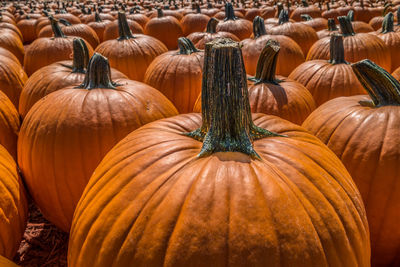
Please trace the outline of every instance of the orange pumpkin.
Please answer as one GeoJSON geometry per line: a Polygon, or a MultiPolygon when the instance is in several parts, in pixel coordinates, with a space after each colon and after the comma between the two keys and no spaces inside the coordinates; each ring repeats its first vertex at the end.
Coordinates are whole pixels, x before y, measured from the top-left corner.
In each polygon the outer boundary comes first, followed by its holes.
{"type": "Polygon", "coordinates": [[[302,14],[301,17],[302,21],[303,19],[302,23],[311,27],[316,31],[319,31],[324,29],[327,28],[328,24],[328,20],[324,18],[318,17],[320,18],[312,18],[310,15],[306,14],[302,14]]]}
{"type": "Polygon", "coordinates": [[[303,126],[322,140],[342,161],[360,190],[366,209],[370,229],[372,256],[372,266],[398,266],[399,262],[400,236],[398,229],[398,223],[400,219],[400,174],[398,170],[400,155],[398,143],[400,119],[400,83],[384,70],[367,59],[352,65],[357,76],[370,96],[356,96],[336,98],[324,104],[314,111],[304,123],[303,126]]]}
{"type": "Polygon", "coordinates": [[[0,145],[0,224],[0,255],[10,259],[15,255],[18,249],[26,227],[28,209],[26,193],[18,173],[17,165],[13,158],[4,147],[0,145]]]}
{"type": "Polygon", "coordinates": [[[182,26],[184,36],[188,36],[190,34],[194,32],[199,32],[203,31],[206,27],[208,22],[210,19],[210,17],[204,14],[202,14],[199,5],[196,6],[196,11],[197,13],[185,15],[180,22],[182,26]]]}
{"type": "MultiPolygon", "coordinates": [[[[71,59],[70,58],[73,51],[73,37],[69,37],[65,36],[57,22],[54,18],[50,17],[52,28],[54,33],[54,37],[46,37],[37,39],[27,48],[26,53],[24,60],[24,68],[28,76],[32,75],[34,72],[43,67],[51,64],[58,61],[71,59]]],[[[89,54],[93,53],[92,47],[87,43],[89,54]]]]}
{"type": "Polygon", "coordinates": [[[328,37],[335,33],[337,33],[339,29],[337,27],[333,18],[329,18],[328,21],[328,28],[326,29],[321,30],[317,32],[318,38],[321,39],[325,37],[328,37]]]}
{"type": "Polygon", "coordinates": [[[68,87],[50,94],[36,103],[28,113],[21,127],[18,143],[18,162],[32,196],[45,217],[64,231],[69,231],[75,207],[86,184],[95,168],[107,152],[118,142],[129,133],[139,127],[152,121],[178,114],[175,107],[159,92],[153,88],[140,82],[122,79],[111,81],[108,60],[99,54],[95,54],[90,61],[84,83],[79,87],[68,87]]]}
{"type": "Polygon", "coordinates": [[[400,67],[400,53],[399,49],[400,45],[400,32],[395,32],[394,29],[394,22],[393,18],[394,18],[393,14],[391,12],[386,15],[384,22],[383,20],[382,29],[382,31],[376,35],[386,44],[390,52],[391,58],[391,71],[393,71],[400,67]]]}
{"type": "Polygon", "coordinates": [[[252,75],[256,74],[256,67],[259,56],[265,45],[271,39],[279,42],[281,52],[278,57],[276,69],[276,73],[280,75],[287,76],[299,65],[305,61],[303,53],[298,44],[289,37],[282,35],[268,35],[265,28],[264,21],[262,18],[257,16],[253,22],[253,38],[246,39],[241,42],[244,62],[247,74],[252,75]]]}
{"type": "Polygon", "coordinates": [[[15,107],[9,99],[4,93],[0,92],[0,145],[4,147],[16,161],[17,157],[17,143],[18,135],[20,127],[20,118],[18,112],[15,107]]]}
{"type": "Polygon", "coordinates": [[[12,30],[11,29],[1,28],[0,31],[0,47],[7,49],[17,57],[21,64],[24,62],[24,53],[25,55],[24,47],[19,35],[12,30]]]}
{"type": "Polygon", "coordinates": [[[133,35],[127,23],[125,13],[120,13],[118,20],[120,27],[120,35],[118,39],[106,41],[101,44],[96,48],[96,52],[100,53],[109,59],[112,67],[120,71],[126,75],[132,80],[143,81],[144,76],[147,69],[151,62],[159,55],[168,51],[164,44],[160,41],[150,36],[139,34],[133,35]]]}
{"type": "Polygon", "coordinates": [[[349,96],[353,95],[366,94],[365,90],[355,75],[349,63],[345,61],[343,42],[343,36],[335,34],[330,37],[330,60],[315,60],[307,61],[296,68],[288,77],[299,82],[305,86],[312,94],[318,106],[331,99],[342,96],[349,96]]]}
{"type": "Polygon", "coordinates": [[[147,35],[149,35],[159,40],[164,43],[168,50],[175,50],[178,46],[177,39],[183,35],[183,31],[182,26],[178,20],[174,17],[170,16],[164,16],[163,10],[159,9],[157,11],[158,17],[155,17],[149,20],[145,27],[144,32],[147,35]]]}
{"type": "Polygon", "coordinates": [[[95,21],[91,22],[88,23],[88,26],[92,28],[96,33],[99,39],[99,40],[101,44],[104,40],[104,33],[106,26],[112,22],[108,20],[102,20],[98,13],[96,11],[95,16],[95,21]]]}
{"type": "Polygon", "coordinates": [[[350,20],[355,33],[364,33],[373,32],[374,30],[368,23],[361,21],[354,21],[354,11],[352,10],[350,10],[347,15],[347,16],[350,20]]]}
{"type": "Polygon", "coordinates": [[[167,97],[177,108],[180,113],[187,113],[192,111],[197,98],[201,91],[202,70],[204,53],[201,51],[197,50],[189,39],[182,37],[178,39],[179,50],[165,53],[155,58],[148,68],[144,78],[144,82],[157,89],[167,97]]]}
{"type": "Polygon", "coordinates": [[[20,267],[14,263],[6,258],[4,258],[4,257],[0,255],[0,266],[5,267],[20,267]]]}
{"type": "Polygon", "coordinates": [[[218,20],[214,18],[212,18],[208,21],[205,32],[194,32],[187,36],[188,39],[192,41],[195,46],[199,49],[204,49],[206,43],[211,41],[217,38],[229,38],[235,41],[240,41],[235,35],[229,32],[225,32],[221,31],[217,32],[216,29],[217,24],[218,26],[218,20]]]}
{"type": "Polygon", "coordinates": [[[196,266],[200,267],[245,266],[294,266],[298,267],[321,266],[370,266],[368,226],[361,198],[353,182],[340,160],[315,137],[300,127],[277,117],[251,113],[247,96],[246,77],[238,43],[225,39],[212,41],[206,45],[205,78],[202,95],[204,97],[202,114],[185,114],[151,123],[131,133],[110,151],[94,172],[76,210],[69,240],[68,259],[69,267],[132,266],[196,266]]]}
{"type": "Polygon", "coordinates": [[[293,10],[290,15],[290,18],[294,20],[299,22],[302,20],[301,15],[307,14],[314,18],[321,17],[321,10],[315,6],[313,5],[310,6],[307,1],[308,0],[302,0],[302,6],[300,6],[293,10]]]}
{"type": "Polygon", "coordinates": [[[218,31],[229,32],[233,34],[239,38],[241,40],[246,39],[244,38],[249,38],[252,32],[252,27],[251,22],[245,19],[241,19],[235,16],[232,4],[228,2],[225,6],[225,17],[224,21],[221,21],[217,24],[216,29],[218,31]]]}
{"type": "MultiPolygon", "coordinates": [[[[112,40],[118,38],[120,34],[120,19],[113,21],[106,26],[103,37],[105,41],[108,40],[112,40]]],[[[135,21],[129,20],[126,18],[126,14],[124,12],[124,19],[132,32],[136,34],[143,34],[143,29],[141,25],[135,21]]],[[[118,12],[118,17],[122,16],[122,12],[118,12]]]]}

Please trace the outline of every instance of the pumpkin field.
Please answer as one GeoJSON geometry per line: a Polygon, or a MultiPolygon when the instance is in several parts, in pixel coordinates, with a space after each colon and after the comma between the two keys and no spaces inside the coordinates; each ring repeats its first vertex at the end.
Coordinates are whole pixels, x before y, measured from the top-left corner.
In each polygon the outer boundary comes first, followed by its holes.
{"type": "Polygon", "coordinates": [[[67,0],[0,1],[0,267],[360,267],[400,267],[400,0],[67,0]]]}

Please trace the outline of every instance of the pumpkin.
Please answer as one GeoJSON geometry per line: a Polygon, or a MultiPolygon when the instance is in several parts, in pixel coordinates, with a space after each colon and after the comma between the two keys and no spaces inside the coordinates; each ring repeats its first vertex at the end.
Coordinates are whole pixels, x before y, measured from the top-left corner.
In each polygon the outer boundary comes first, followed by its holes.
{"type": "Polygon", "coordinates": [[[170,50],[176,49],[178,47],[177,40],[179,37],[183,36],[183,31],[182,26],[178,20],[174,17],[170,16],[164,16],[163,10],[159,9],[157,11],[158,17],[155,17],[149,20],[145,27],[144,32],[147,35],[149,35],[159,40],[170,50]]]}
{"type": "Polygon", "coordinates": [[[30,43],[36,39],[37,37],[35,30],[36,20],[31,18],[30,16],[27,16],[25,19],[21,20],[17,23],[17,26],[21,33],[23,37],[23,41],[26,43],[30,43]]]}
{"type": "Polygon", "coordinates": [[[362,21],[354,21],[354,11],[352,10],[350,10],[347,15],[347,16],[351,22],[353,28],[355,33],[365,33],[372,32],[375,30],[369,24],[362,21]]]}
{"type": "Polygon", "coordinates": [[[179,51],[172,51],[163,54],[154,59],[145,73],[144,82],[157,89],[167,97],[176,107],[180,113],[187,113],[192,111],[196,100],[201,91],[202,69],[204,56],[202,51],[197,50],[189,39],[182,37],[178,39],[179,51]]]}
{"type": "MultiPolygon", "coordinates": [[[[45,96],[60,89],[70,86],[77,86],[83,83],[86,73],[86,69],[90,56],[85,42],[79,38],[73,40],[73,61],[60,61],[44,67],[34,73],[26,82],[20,95],[19,106],[19,113],[23,119],[35,103],[45,96]]],[[[114,79],[127,78],[125,75],[115,69],[111,69],[111,78],[114,79]]]]}
{"type": "Polygon", "coordinates": [[[7,29],[11,30],[17,34],[21,41],[24,41],[23,36],[21,32],[18,27],[17,27],[15,23],[13,24],[8,22],[4,22],[3,18],[0,14],[0,29],[7,29]]]}
{"type": "Polygon", "coordinates": [[[361,198],[355,186],[340,160],[315,137],[300,127],[278,117],[251,113],[247,93],[246,76],[241,57],[239,44],[228,39],[219,39],[207,44],[204,71],[205,81],[202,88],[203,104],[202,114],[185,114],[151,123],[131,133],[109,152],[94,172],[75,212],[68,246],[68,261],[70,267],[127,266],[217,266],[298,266],[369,266],[369,249],[368,226],[361,198]]]}
{"type": "Polygon", "coordinates": [[[301,1],[303,6],[300,6],[293,10],[290,15],[290,18],[294,20],[299,22],[302,20],[301,15],[307,14],[314,18],[321,17],[321,10],[315,6],[313,5],[310,6],[307,1],[308,0],[303,0],[301,1]]]}
{"type": "Polygon", "coordinates": [[[253,22],[253,38],[246,39],[241,42],[244,62],[247,74],[252,75],[256,74],[256,65],[260,54],[268,40],[274,40],[280,43],[280,48],[281,52],[278,56],[276,70],[277,74],[287,76],[299,65],[305,61],[303,53],[298,44],[289,37],[282,35],[268,35],[265,28],[264,21],[262,18],[257,16],[253,22]]]}
{"type": "Polygon", "coordinates": [[[308,117],[303,126],[322,140],[342,161],[360,190],[366,209],[370,229],[372,256],[372,266],[397,266],[399,262],[398,254],[400,247],[400,233],[397,226],[400,219],[400,178],[398,169],[400,156],[398,142],[400,119],[400,84],[387,72],[369,60],[364,60],[352,65],[355,73],[370,96],[356,96],[336,98],[319,107],[308,117]]]}
{"type": "Polygon", "coordinates": [[[88,26],[92,28],[96,33],[99,39],[99,40],[101,44],[104,40],[104,33],[106,26],[112,22],[108,20],[102,20],[98,13],[96,11],[95,16],[95,21],[91,22],[88,23],[88,26]]]}
{"type": "Polygon", "coordinates": [[[377,16],[370,19],[372,20],[369,21],[369,25],[376,31],[380,29],[381,28],[384,21],[384,18],[390,10],[390,5],[385,5],[383,12],[381,16],[377,16]]]}
{"type": "Polygon", "coordinates": [[[4,56],[5,57],[9,60],[11,60],[22,67],[22,66],[18,59],[13,53],[6,49],[2,47],[0,47],[0,56],[4,56]]]}
{"type": "Polygon", "coordinates": [[[24,60],[24,53],[25,55],[24,47],[19,35],[14,31],[10,29],[2,28],[0,28],[0,47],[7,49],[16,56],[21,64],[22,64],[24,60]]]}
{"type": "Polygon", "coordinates": [[[206,27],[208,22],[210,19],[210,17],[204,14],[202,14],[199,5],[196,6],[196,12],[198,13],[192,14],[188,14],[184,16],[180,22],[182,26],[184,36],[188,36],[190,34],[194,32],[199,32],[203,31],[206,27]]]}
{"type": "MultiPolygon", "coordinates": [[[[36,71],[41,68],[55,62],[63,60],[68,60],[73,51],[73,37],[69,37],[65,36],[58,23],[54,18],[50,17],[52,27],[54,35],[54,37],[46,37],[37,39],[27,48],[26,53],[24,60],[24,68],[28,76],[32,75],[36,71]]],[[[87,43],[89,54],[93,53],[92,47],[87,43]]]]}
{"type": "Polygon", "coordinates": [[[168,51],[165,45],[160,41],[150,36],[139,34],[133,35],[128,25],[125,13],[120,13],[118,18],[120,35],[118,39],[110,40],[103,42],[96,48],[96,52],[100,53],[109,59],[111,67],[112,67],[120,71],[126,75],[132,80],[143,81],[146,70],[152,61],[159,55],[168,51]]]}
{"type": "Polygon", "coordinates": [[[235,35],[229,32],[218,31],[217,33],[216,28],[216,27],[218,23],[218,20],[214,18],[210,18],[210,19],[207,24],[205,32],[194,32],[187,36],[188,39],[192,41],[195,46],[199,49],[204,49],[206,43],[211,41],[217,38],[229,38],[235,41],[240,41],[235,35]]]}
{"type": "Polygon", "coordinates": [[[390,11],[386,16],[383,22],[381,32],[376,35],[385,43],[388,48],[390,52],[391,58],[391,71],[393,71],[400,67],[400,51],[397,50],[400,46],[400,32],[395,32],[394,29],[394,22],[393,18],[395,17],[393,15],[390,11]]]}
{"type": "Polygon", "coordinates": [[[328,28],[326,29],[321,30],[317,32],[318,38],[321,39],[325,37],[331,36],[333,34],[338,32],[338,29],[333,18],[329,18],[328,21],[328,28]]]}
{"type": "Polygon", "coordinates": [[[299,82],[305,86],[310,91],[313,96],[315,101],[318,106],[331,99],[342,96],[349,96],[353,95],[366,94],[365,90],[355,75],[349,63],[345,61],[343,42],[343,36],[335,34],[330,37],[330,60],[315,60],[307,61],[296,68],[288,77],[299,82]]]}
{"type": "Polygon", "coordinates": [[[0,92],[0,145],[4,147],[16,161],[17,157],[16,158],[17,153],[17,143],[18,135],[20,127],[20,120],[18,112],[13,104],[6,95],[2,92],[0,92]]]}
{"type": "Polygon", "coordinates": [[[305,56],[307,55],[308,51],[314,43],[318,40],[318,36],[316,32],[312,27],[296,22],[289,22],[288,14],[286,10],[282,10],[279,16],[279,25],[269,29],[270,34],[275,35],[284,35],[289,37],[293,39],[301,48],[305,56]]]}
{"type": "Polygon", "coordinates": [[[18,173],[17,165],[13,158],[4,147],[0,145],[0,224],[0,255],[10,259],[15,255],[18,249],[25,230],[27,219],[28,207],[26,193],[18,173]]]}
{"type": "MultiPolygon", "coordinates": [[[[104,35],[103,37],[105,41],[115,39],[119,37],[119,28],[120,28],[119,24],[120,19],[113,21],[107,25],[104,31],[104,35]]],[[[129,27],[132,33],[133,32],[139,34],[143,34],[143,30],[142,26],[138,23],[134,21],[126,19],[126,15],[124,12],[124,18],[129,27]]],[[[119,18],[122,15],[120,11],[118,14],[119,18]]]]}
{"type": "Polygon", "coordinates": [[[11,261],[6,258],[4,258],[4,257],[0,255],[0,266],[5,267],[18,267],[18,265],[17,265],[11,261]]]}
{"type": "Polygon", "coordinates": [[[135,13],[131,10],[129,14],[128,13],[127,18],[138,23],[144,28],[147,23],[149,20],[149,18],[143,14],[139,13],[135,13]]]}
{"type": "MultiPolygon", "coordinates": [[[[68,20],[60,19],[59,22],[63,24],[62,30],[65,35],[70,36],[74,36],[79,37],[83,39],[89,43],[92,48],[96,48],[99,44],[100,43],[99,38],[96,33],[92,28],[85,24],[79,23],[81,24],[72,24],[67,21],[68,20]]],[[[52,37],[54,34],[51,25],[46,25],[40,32],[38,36],[39,38],[44,37],[52,37]]]]}
{"type": "Polygon", "coordinates": [[[328,23],[327,19],[319,17],[320,18],[313,18],[309,15],[307,14],[302,14],[301,17],[302,21],[303,19],[302,23],[311,27],[316,31],[318,32],[319,31],[327,28],[328,24],[328,23]]]}
{"type": "Polygon", "coordinates": [[[234,13],[233,7],[231,3],[226,3],[225,8],[225,17],[224,21],[221,21],[217,24],[216,29],[218,33],[218,31],[229,32],[235,35],[236,36],[241,40],[246,39],[244,38],[249,38],[252,32],[252,27],[251,23],[247,20],[236,17],[234,13]]]}
{"type": "MultiPolygon", "coordinates": [[[[349,62],[355,62],[367,58],[372,60],[384,68],[390,70],[391,68],[391,64],[390,51],[383,41],[378,37],[374,35],[366,33],[355,33],[352,27],[351,21],[346,16],[338,17],[340,23],[340,27],[343,37],[345,60],[349,62]]],[[[317,59],[323,59],[328,60],[330,57],[330,52],[329,48],[330,38],[326,37],[316,42],[311,48],[306,58],[307,61],[317,59]]]]}
{"type": "Polygon", "coordinates": [[[111,81],[108,60],[96,53],[90,61],[84,83],[78,88],[71,86],[52,93],[35,104],[24,119],[19,136],[18,145],[18,161],[28,187],[34,200],[46,218],[64,231],[69,231],[75,207],[86,184],[95,168],[107,152],[118,142],[129,133],[139,127],[154,120],[172,116],[177,114],[175,107],[159,92],[151,87],[139,82],[122,79],[111,81]],[[44,188],[43,183],[48,184],[44,188]]]}

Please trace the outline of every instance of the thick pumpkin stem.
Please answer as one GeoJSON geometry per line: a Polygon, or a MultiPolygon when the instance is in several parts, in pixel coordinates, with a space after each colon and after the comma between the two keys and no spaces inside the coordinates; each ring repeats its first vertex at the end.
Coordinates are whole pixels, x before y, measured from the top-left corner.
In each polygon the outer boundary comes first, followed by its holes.
{"type": "Polygon", "coordinates": [[[95,22],[102,22],[103,21],[100,16],[98,12],[95,12],[95,22]]]}
{"type": "Polygon", "coordinates": [[[84,41],[80,38],[75,38],[73,41],[73,61],[72,72],[75,73],[85,73],[85,69],[88,65],[89,59],[89,54],[88,49],[84,41]]]}
{"type": "Polygon", "coordinates": [[[182,37],[178,38],[178,43],[179,53],[177,54],[185,55],[189,55],[196,52],[200,52],[199,51],[189,39],[185,37],[182,37]]]}
{"type": "Polygon", "coordinates": [[[396,14],[397,18],[397,25],[400,25],[400,6],[397,10],[396,14]]]}
{"type": "Polygon", "coordinates": [[[309,5],[307,1],[306,0],[302,0],[302,3],[303,7],[308,7],[309,5]]]}
{"type": "Polygon", "coordinates": [[[209,33],[216,33],[216,27],[218,23],[218,20],[214,18],[210,18],[210,19],[207,24],[206,28],[206,32],[209,33]]]}
{"type": "Polygon", "coordinates": [[[343,36],[351,36],[355,35],[354,29],[353,28],[351,22],[347,16],[339,16],[338,18],[340,26],[341,31],[343,36]]]}
{"type": "Polygon", "coordinates": [[[350,10],[347,14],[348,19],[352,22],[353,20],[354,22],[354,11],[352,10],[350,10]]]}
{"type": "Polygon", "coordinates": [[[311,15],[306,14],[302,14],[301,17],[302,20],[305,21],[310,21],[314,19],[310,16],[311,15]]]}
{"type": "Polygon", "coordinates": [[[289,22],[289,18],[288,11],[286,10],[282,10],[279,15],[278,25],[279,23],[279,25],[289,22]]]}
{"type": "Polygon", "coordinates": [[[61,29],[59,25],[57,20],[56,20],[51,16],[50,15],[49,19],[51,23],[51,25],[53,32],[55,38],[64,38],[66,37],[62,30],[61,29]]]}
{"type": "Polygon", "coordinates": [[[104,57],[99,53],[95,53],[89,61],[88,67],[87,68],[87,72],[83,84],[77,88],[82,88],[90,90],[98,88],[109,89],[115,89],[116,85],[112,82],[111,77],[110,65],[109,64],[108,59],[104,57]]]}
{"type": "Polygon", "coordinates": [[[60,23],[66,26],[71,26],[72,24],[68,21],[62,18],[60,18],[59,21],[60,23]]]}
{"type": "Polygon", "coordinates": [[[335,20],[333,18],[329,18],[328,21],[328,31],[337,31],[338,29],[336,25],[335,20]]]}
{"type": "Polygon", "coordinates": [[[125,40],[133,38],[133,36],[128,24],[125,12],[118,12],[118,22],[119,36],[118,40],[125,40]]]}
{"type": "Polygon", "coordinates": [[[329,62],[333,65],[338,64],[348,64],[345,60],[344,55],[343,36],[339,34],[332,34],[330,40],[330,58],[329,62]]]}
{"type": "Polygon", "coordinates": [[[373,102],[373,106],[377,107],[391,105],[400,105],[400,83],[392,76],[388,72],[371,61],[367,59],[358,62],[351,65],[354,72],[361,83],[370,96],[373,102]]]}
{"type": "Polygon", "coordinates": [[[262,83],[269,83],[278,84],[279,81],[275,80],[276,68],[277,60],[280,48],[280,44],[278,42],[271,39],[266,44],[259,57],[257,65],[255,77],[249,79],[257,83],[255,84],[262,83]]]}
{"type": "Polygon", "coordinates": [[[164,17],[164,14],[162,9],[160,8],[158,9],[157,10],[157,17],[159,18],[164,17]]]}
{"type": "Polygon", "coordinates": [[[382,33],[386,33],[393,32],[394,30],[394,17],[393,13],[389,12],[385,17],[382,24],[382,33]]]}
{"type": "Polygon", "coordinates": [[[187,135],[203,142],[203,146],[198,156],[205,157],[217,152],[240,152],[248,155],[253,158],[259,158],[259,156],[253,147],[252,142],[255,140],[271,136],[279,136],[262,128],[255,126],[252,120],[251,115],[245,71],[241,51],[238,43],[226,38],[222,38],[213,41],[206,44],[205,67],[203,73],[202,100],[202,106],[203,126],[199,129],[187,135]]]}
{"type": "Polygon", "coordinates": [[[264,19],[259,16],[256,16],[253,21],[253,31],[254,39],[256,39],[262,36],[267,34],[264,22],[264,19]]]}
{"type": "Polygon", "coordinates": [[[226,3],[225,8],[225,17],[224,21],[231,20],[235,20],[239,19],[235,16],[234,11],[234,9],[231,3],[226,3]]]}

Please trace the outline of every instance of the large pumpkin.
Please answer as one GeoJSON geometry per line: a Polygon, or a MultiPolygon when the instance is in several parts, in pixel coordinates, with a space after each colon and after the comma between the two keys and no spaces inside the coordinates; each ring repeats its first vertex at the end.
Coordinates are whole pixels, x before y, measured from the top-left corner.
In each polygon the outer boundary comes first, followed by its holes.
{"type": "Polygon", "coordinates": [[[25,62],[24,61],[24,53],[25,55],[24,47],[19,35],[12,30],[11,29],[1,28],[0,31],[0,47],[4,48],[8,50],[16,56],[20,62],[21,63],[25,62]]]}
{"type": "Polygon", "coordinates": [[[10,259],[12,259],[19,247],[26,225],[28,209],[26,194],[19,176],[16,162],[3,146],[0,145],[0,255],[10,259]]]}
{"type": "Polygon", "coordinates": [[[112,67],[120,71],[126,75],[132,80],[143,81],[144,76],[147,69],[151,62],[159,55],[168,51],[165,45],[160,41],[150,36],[139,34],[135,34],[133,35],[126,20],[126,16],[125,13],[119,13],[118,19],[120,35],[118,39],[110,40],[103,42],[96,48],[96,52],[100,53],[109,59],[111,67],[112,67]]]}
{"type": "Polygon", "coordinates": [[[372,266],[399,266],[400,233],[398,227],[400,219],[400,173],[398,169],[400,162],[400,147],[398,146],[400,118],[400,83],[384,70],[367,59],[352,65],[353,69],[370,96],[356,96],[336,98],[324,104],[314,111],[304,123],[303,126],[322,140],[342,161],[352,176],[359,189],[365,204],[371,234],[372,266]]]}
{"type": "Polygon", "coordinates": [[[300,127],[280,118],[259,114],[252,116],[247,96],[246,77],[238,43],[225,39],[212,41],[206,45],[205,76],[202,92],[203,104],[202,114],[186,114],[151,123],[133,132],[110,151],[93,174],[75,212],[68,250],[69,267],[128,266],[158,266],[173,267],[194,266],[200,267],[287,266],[306,267],[313,266],[370,266],[368,227],[361,198],[355,186],[340,160],[315,137],[300,127]],[[266,128],[277,133],[260,128],[266,128]]]}
{"type": "Polygon", "coordinates": [[[144,82],[157,89],[165,95],[177,108],[180,113],[187,113],[192,111],[197,98],[201,91],[202,71],[204,53],[196,49],[191,41],[187,38],[181,37],[178,41],[179,50],[165,53],[155,58],[148,68],[144,78],[144,82]]]}
{"type": "Polygon", "coordinates": [[[202,14],[199,5],[197,5],[196,8],[196,13],[191,14],[191,13],[184,16],[181,21],[180,20],[182,26],[183,32],[183,36],[187,36],[192,33],[195,32],[199,32],[203,31],[206,27],[208,22],[210,19],[210,17],[204,14],[202,14]]]}
{"type": "Polygon", "coordinates": [[[289,78],[296,80],[305,86],[312,94],[318,106],[331,99],[342,96],[349,96],[353,95],[366,94],[365,90],[355,75],[349,63],[345,61],[344,55],[343,38],[341,35],[335,34],[330,37],[330,60],[315,60],[307,61],[296,68],[289,76],[289,78]]]}
{"type": "Polygon", "coordinates": [[[149,122],[178,114],[175,108],[160,92],[143,83],[122,79],[111,81],[108,60],[96,53],[92,58],[88,68],[85,80],[80,88],[68,87],[50,94],[36,103],[28,113],[22,124],[18,142],[18,162],[30,192],[44,216],[64,231],[69,231],[75,207],[85,186],[93,171],[106,153],[118,142],[129,133],[139,127],[149,122]]]}
{"type": "Polygon", "coordinates": [[[281,52],[278,56],[276,70],[277,74],[287,76],[299,65],[305,61],[304,55],[299,45],[295,41],[288,37],[283,35],[268,35],[265,28],[264,21],[261,17],[257,16],[253,22],[253,38],[244,39],[241,43],[244,62],[247,74],[252,75],[256,74],[256,66],[260,54],[268,40],[274,40],[280,43],[280,48],[281,52]]]}
{"type": "Polygon", "coordinates": [[[382,28],[381,32],[376,35],[385,43],[388,48],[390,52],[391,58],[391,70],[387,70],[389,71],[393,71],[400,67],[400,53],[399,49],[400,45],[400,32],[395,32],[394,29],[394,17],[392,13],[391,12],[386,15],[382,25],[382,28]]]}

